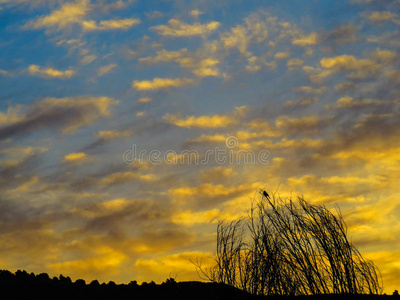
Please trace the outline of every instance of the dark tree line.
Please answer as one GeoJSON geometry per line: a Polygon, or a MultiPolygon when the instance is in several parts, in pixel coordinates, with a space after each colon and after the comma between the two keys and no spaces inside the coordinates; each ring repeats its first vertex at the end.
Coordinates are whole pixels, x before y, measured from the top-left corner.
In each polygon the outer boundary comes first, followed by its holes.
{"type": "Polygon", "coordinates": [[[98,280],[94,280],[87,284],[84,279],[79,279],[72,281],[70,277],[61,275],[57,277],[50,278],[47,273],[35,274],[19,270],[14,273],[7,270],[0,270],[0,297],[14,299],[69,300],[81,300],[122,299],[186,299],[201,300],[206,299],[210,300],[225,299],[233,300],[246,299],[254,299],[254,296],[233,287],[221,284],[213,283],[191,282],[176,282],[174,278],[169,278],[161,284],[156,284],[153,280],[149,283],[145,282],[139,284],[135,281],[132,281],[128,284],[117,284],[113,281],[100,284],[98,280]]]}
{"type": "Polygon", "coordinates": [[[259,198],[253,202],[247,218],[241,218],[231,222],[220,221],[217,228],[217,250],[214,258],[215,266],[209,269],[203,270],[200,262],[195,263],[201,275],[214,282],[224,283],[241,289],[255,295],[307,295],[330,294],[380,294],[382,290],[382,284],[379,271],[373,262],[363,257],[353,244],[347,238],[347,228],[340,212],[335,214],[328,210],[325,206],[308,204],[302,197],[298,197],[296,201],[273,196],[272,198],[265,192],[261,192],[259,198]]]}

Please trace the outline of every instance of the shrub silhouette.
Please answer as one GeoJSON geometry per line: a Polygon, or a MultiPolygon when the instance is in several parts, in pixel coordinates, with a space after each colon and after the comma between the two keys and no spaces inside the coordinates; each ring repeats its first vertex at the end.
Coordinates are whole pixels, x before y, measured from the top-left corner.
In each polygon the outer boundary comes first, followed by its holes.
{"type": "Polygon", "coordinates": [[[378,294],[382,291],[379,271],[372,261],[365,259],[355,247],[347,238],[347,228],[340,212],[334,214],[324,206],[308,204],[301,196],[295,201],[272,196],[262,190],[258,199],[253,201],[247,218],[240,218],[231,222],[219,221],[217,229],[217,251],[214,259],[216,264],[213,268],[202,270],[201,261],[195,263],[201,277],[215,282],[228,284],[241,289],[255,295],[278,295],[357,294],[378,294]]]}

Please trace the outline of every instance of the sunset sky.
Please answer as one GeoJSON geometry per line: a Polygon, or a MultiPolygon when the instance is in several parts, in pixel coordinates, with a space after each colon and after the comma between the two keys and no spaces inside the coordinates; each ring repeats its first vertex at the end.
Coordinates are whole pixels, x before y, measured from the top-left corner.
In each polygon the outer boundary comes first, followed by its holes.
{"type": "Polygon", "coordinates": [[[380,0],[319,1],[203,0],[120,0],[0,0],[0,269],[19,270],[82,279],[128,283],[132,280],[162,282],[171,275],[179,281],[199,279],[190,260],[210,257],[215,251],[216,224],[221,218],[231,219],[245,214],[253,197],[264,188],[283,197],[301,195],[310,202],[340,209],[347,224],[350,239],[367,258],[372,258],[382,273],[385,293],[399,288],[400,260],[400,2],[380,0]]]}

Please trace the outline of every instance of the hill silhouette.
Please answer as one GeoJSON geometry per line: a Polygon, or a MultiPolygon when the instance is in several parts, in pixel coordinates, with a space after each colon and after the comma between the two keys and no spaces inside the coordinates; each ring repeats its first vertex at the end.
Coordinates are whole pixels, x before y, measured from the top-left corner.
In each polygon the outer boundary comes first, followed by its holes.
{"type": "Polygon", "coordinates": [[[136,281],[132,281],[128,284],[117,284],[112,281],[100,284],[96,279],[88,284],[83,280],[79,279],[73,282],[70,277],[61,275],[57,277],[50,278],[46,273],[36,274],[19,270],[14,273],[7,270],[0,270],[0,287],[2,294],[12,299],[66,299],[83,299],[87,300],[94,299],[185,299],[204,300],[231,299],[235,300],[244,299],[286,299],[306,300],[331,299],[390,300],[398,300],[400,297],[394,293],[392,296],[384,295],[349,295],[343,294],[339,295],[335,294],[302,296],[258,296],[252,295],[237,288],[220,283],[191,281],[185,282],[177,282],[173,279],[168,279],[161,284],[149,283],[145,282],[139,285],[136,281]]]}

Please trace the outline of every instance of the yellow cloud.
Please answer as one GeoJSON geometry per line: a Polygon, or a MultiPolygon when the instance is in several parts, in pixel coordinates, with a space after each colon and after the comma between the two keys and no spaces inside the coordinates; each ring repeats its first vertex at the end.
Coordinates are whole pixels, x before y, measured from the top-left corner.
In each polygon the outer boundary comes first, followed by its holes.
{"type": "Polygon", "coordinates": [[[222,184],[214,184],[206,183],[193,187],[182,187],[170,189],[168,190],[168,194],[170,194],[175,202],[186,201],[190,201],[194,196],[198,199],[202,198],[213,199],[219,199],[222,197],[232,197],[237,196],[250,191],[252,187],[244,184],[233,186],[226,186],[222,184]]]}
{"type": "Polygon", "coordinates": [[[63,274],[71,274],[79,278],[83,273],[86,277],[93,278],[98,278],[106,273],[111,274],[116,274],[116,270],[126,261],[127,257],[124,253],[107,246],[98,246],[94,249],[90,249],[94,252],[89,258],[85,258],[76,260],[72,260],[56,263],[51,263],[47,265],[53,272],[63,274]]]}
{"type": "Polygon", "coordinates": [[[168,51],[164,49],[160,50],[156,52],[156,56],[152,57],[152,56],[140,58],[139,61],[140,62],[144,63],[153,64],[161,62],[165,62],[176,61],[187,54],[188,52],[186,48],[185,48],[178,51],[168,51]]]}
{"type": "Polygon", "coordinates": [[[141,23],[142,22],[138,19],[117,19],[113,20],[103,20],[98,23],[92,20],[88,21],[82,21],[82,24],[83,30],[87,31],[104,30],[113,30],[117,29],[122,30],[127,30],[136,25],[141,23]]]}
{"type": "Polygon", "coordinates": [[[80,62],[85,65],[89,64],[94,61],[97,57],[94,55],[85,55],[81,60],[80,62]]]}
{"type": "Polygon", "coordinates": [[[72,70],[61,71],[51,68],[41,68],[40,66],[36,65],[31,65],[28,67],[28,71],[30,75],[43,77],[44,78],[55,78],[66,79],[71,77],[76,73],[72,70]]]}
{"type": "Polygon", "coordinates": [[[220,73],[219,69],[214,66],[219,63],[219,60],[211,59],[204,59],[199,63],[199,67],[193,71],[194,74],[200,77],[214,76],[218,76],[221,74],[220,73]]]}
{"type": "Polygon", "coordinates": [[[223,135],[219,134],[211,135],[202,134],[200,137],[193,139],[189,140],[192,142],[196,142],[200,143],[207,142],[205,143],[212,142],[225,142],[228,136],[227,135],[223,135]]]}
{"type": "Polygon", "coordinates": [[[67,162],[79,162],[87,159],[87,155],[86,154],[82,152],[77,152],[79,153],[71,153],[64,156],[64,160],[67,162]]]}
{"type": "Polygon", "coordinates": [[[251,57],[251,52],[248,51],[248,48],[251,43],[259,43],[264,42],[268,35],[268,28],[267,24],[263,21],[256,15],[253,15],[249,17],[244,19],[244,25],[238,25],[231,28],[230,32],[224,33],[221,37],[221,41],[224,48],[235,48],[243,55],[247,57],[251,57]]]}
{"type": "Polygon", "coordinates": [[[193,128],[193,127],[200,128],[209,128],[226,127],[232,124],[238,123],[233,119],[229,116],[218,115],[210,116],[199,116],[201,117],[190,116],[185,119],[182,119],[177,116],[167,114],[162,118],[169,123],[173,124],[180,127],[193,128]]]}
{"type": "Polygon", "coordinates": [[[284,52],[279,52],[274,55],[274,58],[277,59],[284,59],[290,56],[291,53],[288,51],[284,52]]]}
{"type": "Polygon", "coordinates": [[[201,15],[205,13],[197,9],[193,10],[192,9],[189,13],[189,15],[190,15],[194,17],[199,17],[197,16],[201,15]]]}
{"type": "Polygon", "coordinates": [[[100,77],[110,72],[111,72],[111,70],[117,67],[117,64],[111,64],[109,65],[104,66],[100,68],[99,67],[98,73],[98,77],[100,77]]]}
{"type": "Polygon", "coordinates": [[[189,116],[184,119],[180,118],[180,115],[175,115],[167,114],[162,118],[170,123],[180,127],[193,128],[193,127],[200,128],[209,128],[226,127],[233,124],[237,123],[239,118],[246,114],[248,108],[246,105],[241,107],[236,107],[234,111],[227,115],[202,116],[197,117],[193,116],[189,116]]]}
{"type": "Polygon", "coordinates": [[[35,20],[29,22],[22,28],[28,29],[32,28],[37,29],[45,28],[59,30],[66,28],[74,24],[81,24],[83,31],[106,30],[114,30],[112,29],[126,30],[141,22],[137,19],[125,19],[103,20],[98,23],[92,20],[85,20],[85,18],[93,6],[90,4],[90,0],[77,0],[74,2],[67,2],[61,5],[61,7],[57,10],[52,11],[49,15],[41,17],[35,20]]]}
{"type": "Polygon", "coordinates": [[[338,100],[336,104],[336,108],[352,108],[361,107],[374,106],[387,105],[394,102],[385,100],[367,99],[356,99],[346,96],[348,97],[343,97],[339,99],[338,100]]]}
{"type": "Polygon", "coordinates": [[[138,103],[147,103],[152,101],[152,99],[148,97],[143,97],[138,99],[138,103]]]}
{"type": "Polygon", "coordinates": [[[152,80],[141,80],[143,81],[137,80],[133,81],[133,85],[132,83],[133,88],[139,91],[155,90],[162,89],[166,89],[172,87],[179,87],[187,85],[192,83],[193,81],[192,79],[186,78],[178,78],[174,79],[170,78],[155,78],[152,80]]]}
{"type": "Polygon", "coordinates": [[[349,77],[356,78],[364,78],[372,75],[378,73],[381,68],[379,64],[375,61],[370,59],[357,59],[351,55],[341,55],[336,57],[326,58],[322,58],[320,62],[321,66],[326,69],[330,69],[334,71],[345,70],[350,71],[349,77]]]}
{"type": "Polygon", "coordinates": [[[289,67],[295,67],[302,66],[304,63],[304,61],[300,59],[296,58],[292,59],[290,59],[287,63],[286,65],[289,67]]]}
{"type": "Polygon", "coordinates": [[[201,35],[208,34],[215,30],[220,26],[220,22],[213,21],[206,24],[195,23],[192,25],[185,23],[175,19],[170,19],[167,25],[162,25],[151,27],[151,29],[156,31],[159,35],[179,37],[190,36],[201,35]]]}
{"type": "Polygon", "coordinates": [[[153,56],[144,57],[139,59],[139,62],[150,64],[153,64],[163,62],[174,62],[179,64],[183,68],[187,68],[192,69],[194,74],[200,77],[215,76],[219,76],[220,72],[216,65],[220,62],[218,59],[210,58],[204,58],[204,53],[194,53],[188,52],[186,48],[176,51],[168,51],[164,49],[157,51],[156,56],[152,57],[153,56]]]}
{"type": "Polygon", "coordinates": [[[313,45],[317,43],[317,37],[318,37],[316,33],[312,33],[308,36],[303,36],[299,38],[298,38],[292,40],[292,44],[302,46],[306,46],[313,45]]]}
{"type": "Polygon", "coordinates": [[[185,211],[181,211],[173,214],[172,219],[173,222],[177,224],[183,224],[181,225],[191,226],[200,223],[209,224],[218,222],[219,219],[221,214],[219,209],[211,209],[213,210],[209,210],[202,212],[193,212],[189,210],[185,211]]]}
{"type": "Polygon", "coordinates": [[[109,131],[99,131],[95,133],[95,135],[102,139],[107,140],[109,140],[121,137],[127,137],[132,135],[133,134],[132,131],[128,130],[118,131],[107,130],[109,131]]]}
{"type": "Polygon", "coordinates": [[[118,172],[109,175],[105,177],[100,180],[100,184],[108,186],[113,185],[119,184],[123,184],[129,181],[138,180],[147,181],[151,181],[155,180],[155,176],[152,174],[147,174],[143,175],[138,173],[132,172],[118,172]]]}
{"type": "Polygon", "coordinates": [[[373,22],[377,22],[390,21],[396,18],[397,16],[396,14],[389,11],[375,11],[368,15],[363,15],[367,17],[367,19],[373,22]]]}
{"type": "Polygon", "coordinates": [[[45,28],[55,28],[58,30],[62,29],[72,24],[76,23],[80,23],[86,15],[90,8],[90,0],[78,0],[74,2],[67,2],[62,5],[59,9],[52,12],[47,16],[41,17],[34,21],[31,21],[23,27],[27,29],[32,28],[36,29],[45,28]]]}
{"type": "Polygon", "coordinates": [[[119,199],[115,199],[103,202],[102,204],[100,205],[108,211],[113,210],[120,210],[133,202],[131,201],[129,201],[124,198],[117,198],[119,199]]]}
{"type": "Polygon", "coordinates": [[[300,87],[294,88],[294,91],[299,93],[316,94],[320,94],[324,92],[325,92],[326,88],[324,87],[319,88],[315,88],[308,86],[302,86],[300,87]]]}
{"type": "Polygon", "coordinates": [[[397,53],[393,51],[385,50],[381,50],[378,48],[371,56],[377,60],[382,62],[389,63],[393,61],[397,58],[397,53]]]}

